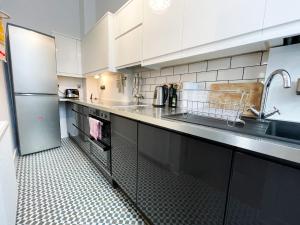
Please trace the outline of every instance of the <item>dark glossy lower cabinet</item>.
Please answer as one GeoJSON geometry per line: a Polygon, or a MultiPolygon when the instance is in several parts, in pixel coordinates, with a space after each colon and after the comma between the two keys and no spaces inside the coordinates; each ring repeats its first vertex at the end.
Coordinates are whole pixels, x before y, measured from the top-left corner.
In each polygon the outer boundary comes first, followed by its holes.
{"type": "Polygon", "coordinates": [[[226,225],[300,225],[300,170],[296,169],[269,161],[261,159],[241,153],[235,153],[233,169],[233,174],[230,187],[230,191],[226,225]]]}
{"type": "Polygon", "coordinates": [[[207,142],[143,124],[139,124],[138,131],[138,196],[137,201],[139,207],[152,222],[153,224],[158,225],[222,225],[224,220],[226,201],[232,157],[232,151],[224,147],[207,142]]]}
{"type": "Polygon", "coordinates": [[[137,174],[137,122],[119,116],[111,115],[111,129],[112,133],[111,139],[112,147],[111,151],[112,163],[112,177],[134,202],[136,202],[136,196],[137,174]]]}

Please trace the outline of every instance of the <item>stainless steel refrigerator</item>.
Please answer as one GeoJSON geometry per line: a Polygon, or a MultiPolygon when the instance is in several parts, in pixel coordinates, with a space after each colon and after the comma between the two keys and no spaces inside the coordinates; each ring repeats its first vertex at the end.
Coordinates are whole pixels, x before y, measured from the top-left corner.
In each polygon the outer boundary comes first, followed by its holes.
{"type": "Polygon", "coordinates": [[[58,147],[61,145],[59,114],[59,102],[57,89],[58,87],[56,71],[55,42],[53,37],[34,31],[14,25],[10,24],[7,27],[8,34],[7,39],[9,59],[9,73],[14,110],[19,150],[20,154],[24,155],[58,147]]]}

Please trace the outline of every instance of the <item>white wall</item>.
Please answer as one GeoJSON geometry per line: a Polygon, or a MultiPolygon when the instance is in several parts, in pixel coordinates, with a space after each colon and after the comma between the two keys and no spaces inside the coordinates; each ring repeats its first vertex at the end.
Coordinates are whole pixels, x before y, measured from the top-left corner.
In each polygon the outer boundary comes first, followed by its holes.
{"type": "Polygon", "coordinates": [[[8,121],[9,123],[9,127],[7,132],[9,133],[8,138],[8,143],[7,147],[14,156],[16,147],[14,140],[13,135],[12,123],[11,122],[12,120],[10,115],[10,111],[8,99],[8,95],[7,91],[5,78],[4,75],[4,63],[2,62],[0,62],[0,121],[8,121]]]}
{"type": "Polygon", "coordinates": [[[127,0],[79,0],[82,1],[81,5],[81,9],[82,13],[81,24],[83,24],[82,31],[82,35],[83,35],[89,31],[93,26],[107,11],[114,12],[118,10],[121,6],[127,2],[127,0]]]}
{"type": "Polygon", "coordinates": [[[297,45],[292,45],[274,48],[270,49],[269,63],[267,69],[267,75],[278,69],[286,69],[290,73],[292,81],[292,87],[288,89],[283,89],[283,82],[281,77],[279,76],[274,77],[274,79],[271,84],[269,94],[267,101],[266,111],[272,111],[274,106],[280,110],[280,115],[277,114],[271,117],[271,119],[289,121],[296,122],[300,123],[300,106],[299,102],[300,100],[300,96],[296,94],[297,82],[300,77],[300,68],[299,64],[300,58],[300,44],[295,44],[297,45]]]}
{"type": "Polygon", "coordinates": [[[120,91],[119,92],[118,85],[118,81],[120,78],[119,74],[115,73],[110,73],[108,72],[106,73],[101,74],[100,79],[96,79],[92,77],[87,78],[85,83],[87,92],[87,97],[89,100],[91,93],[95,99],[95,97],[101,100],[105,100],[123,102],[130,102],[134,100],[132,96],[133,76],[132,74],[125,75],[126,79],[124,83],[124,90],[120,91]],[[105,90],[100,90],[100,85],[105,85],[105,90]]]}
{"type": "Polygon", "coordinates": [[[37,30],[44,33],[50,34],[54,31],[72,36],[79,38],[80,36],[80,9],[79,0],[0,0],[0,9],[8,13],[11,17],[9,22],[37,30]]]}

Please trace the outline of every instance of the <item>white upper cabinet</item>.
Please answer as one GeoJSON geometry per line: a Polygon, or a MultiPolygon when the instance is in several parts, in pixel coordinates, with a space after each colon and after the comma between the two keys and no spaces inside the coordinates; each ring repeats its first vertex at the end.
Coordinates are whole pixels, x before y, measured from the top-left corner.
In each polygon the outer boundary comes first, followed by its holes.
{"type": "Polygon", "coordinates": [[[79,40],[59,34],[55,34],[56,51],[57,69],[57,75],[66,76],[76,77],[80,77],[82,76],[81,65],[81,43],[79,40]]]}
{"type": "Polygon", "coordinates": [[[116,38],[122,35],[138,26],[142,24],[143,20],[143,0],[130,0],[121,8],[115,13],[115,36],[116,38]]]}
{"type": "Polygon", "coordinates": [[[264,28],[267,28],[295,21],[300,20],[300,12],[299,14],[300,6],[300,1],[298,0],[265,0],[267,1],[266,6],[266,11],[265,15],[264,28]]]}
{"type": "Polygon", "coordinates": [[[260,31],[262,30],[265,7],[265,0],[226,0],[228,1],[220,0],[185,0],[184,13],[183,36],[183,48],[185,49],[234,37],[235,37],[256,31],[260,31]]]}
{"type": "Polygon", "coordinates": [[[169,1],[170,5],[166,8],[164,8],[164,5],[160,5],[160,1],[144,0],[144,6],[143,37],[143,60],[146,60],[178,51],[180,51],[182,47],[182,38],[183,12],[184,0],[177,0],[169,1]]]}
{"type": "Polygon", "coordinates": [[[113,62],[113,15],[110,13],[106,13],[96,24],[84,37],[82,41],[82,61],[83,73],[87,75],[92,75],[106,71],[114,71],[113,62]]]}
{"type": "Polygon", "coordinates": [[[263,40],[268,40],[281,38],[293,36],[300,34],[300,15],[299,11],[300,7],[300,0],[267,0],[266,6],[266,10],[264,24],[263,36],[263,40]]]}
{"type": "Polygon", "coordinates": [[[127,67],[139,64],[141,64],[142,56],[142,26],[138,27],[115,40],[115,46],[116,52],[115,56],[116,60],[115,59],[116,67],[118,68],[127,67]]]}
{"type": "Polygon", "coordinates": [[[143,9],[143,0],[129,0],[126,4],[117,11],[115,15],[115,62],[118,69],[135,65],[141,64],[142,58],[142,39],[143,9]]]}

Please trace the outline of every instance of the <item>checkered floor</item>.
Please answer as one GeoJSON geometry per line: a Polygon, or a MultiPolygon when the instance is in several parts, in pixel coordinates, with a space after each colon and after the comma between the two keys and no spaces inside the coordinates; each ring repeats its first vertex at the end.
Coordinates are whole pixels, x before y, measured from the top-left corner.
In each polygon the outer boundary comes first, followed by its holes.
{"type": "Polygon", "coordinates": [[[117,189],[113,189],[109,183],[104,178],[71,140],[67,139],[62,139],[62,147],[55,149],[21,157],[19,159],[17,172],[19,193],[18,204],[17,225],[90,225],[137,224],[141,225],[145,224],[141,216],[123,193],[117,189]]]}

